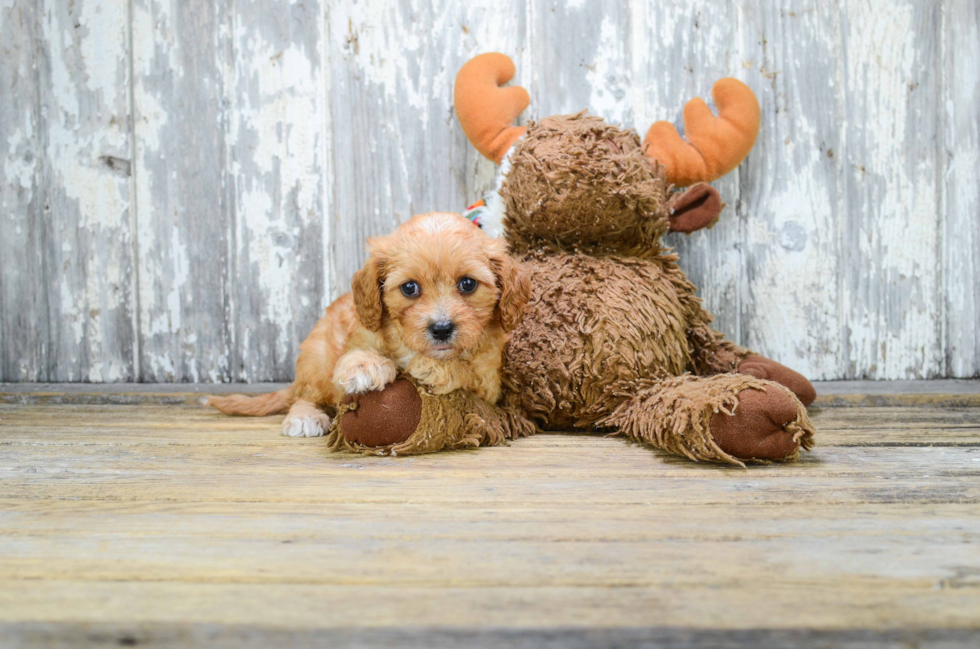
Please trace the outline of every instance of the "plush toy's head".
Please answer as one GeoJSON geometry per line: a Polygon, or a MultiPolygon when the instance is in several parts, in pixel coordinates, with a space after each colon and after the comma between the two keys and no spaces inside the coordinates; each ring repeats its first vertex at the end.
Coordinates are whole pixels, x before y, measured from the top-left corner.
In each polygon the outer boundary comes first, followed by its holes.
{"type": "Polygon", "coordinates": [[[490,212],[496,211],[516,252],[537,248],[579,249],[591,253],[622,253],[644,245],[649,251],[666,231],[690,232],[714,224],[723,206],[716,191],[704,183],[723,175],[739,164],[754,144],[759,122],[759,106],[752,91],[734,78],[717,82],[712,93],[720,114],[717,119],[700,98],[689,101],[684,112],[687,141],[668,122],[656,122],[642,144],[633,129],[624,129],[582,112],[575,115],[548,117],[525,128],[510,125],[529,103],[527,92],[518,87],[501,88],[515,73],[509,57],[497,53],[477,56],[459,70],[455,90],[456,111],[464,131],[480,152],[501,165],[497,196],[491,197],[490,212]],[[671,193],[674,186],[689,187],[687,191],[671,193]]]}
{"type": "Polygon", "coordinates": [[[609,124],[583,112],[575,115],[549,117],[531,125],[509,156],[510,168],[501,186],[500,194],[504,210],[503,225],[516,253],[544,246],[567,250],[579,249],[592,253],[621,251],[640,242],[658,241],[669,228],[666,204],[668,184],[661,169],[645,156],[637,134],[609,124]]]}

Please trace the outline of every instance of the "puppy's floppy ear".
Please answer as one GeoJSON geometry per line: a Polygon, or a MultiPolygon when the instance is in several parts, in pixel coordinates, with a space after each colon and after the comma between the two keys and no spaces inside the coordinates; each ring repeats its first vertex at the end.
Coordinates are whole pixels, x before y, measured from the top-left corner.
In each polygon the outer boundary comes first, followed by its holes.
{"type": "Polygon", "coordinates": [[[490,263],[497,280],[500,295],[497,306],[502,327],[507,332],[513,331],[520,322],[531,294],[531,284],[526,270],[523,265],[509,255],[503,239],[498,239],[493,242],[490,257],[490,263]]]}
{"type": "Polygon", "coordinates": [[[371,253],[364,266],[353,275],[352,282],[353,299],[358,320],[362,326],[372,331],[378,331],[381,326],[383,311],[382,293],[383,273],[383,258],[373,242],[369,241],[371,253]]]}

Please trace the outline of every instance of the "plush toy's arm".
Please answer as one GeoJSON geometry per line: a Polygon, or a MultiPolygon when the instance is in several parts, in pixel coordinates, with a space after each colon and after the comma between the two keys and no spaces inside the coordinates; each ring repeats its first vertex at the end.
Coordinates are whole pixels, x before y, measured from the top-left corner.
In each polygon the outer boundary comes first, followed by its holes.
{"type": "Polygon", "coordinates": [[[699,322],[693,325],[688,331],[688,338],[692,351],[693,373],[702,376],[707,376],[723,373],[736,372],[744,358],[752,354],[749,350],[725,339],[723,334],[711,328],[707,322],[699,322]]]}
{"type": "Polygon", "coordinates": [[[454,449],[499,445],[510,439],[535,433],[533,424],[514,412],[494,406],[465,390],[457,390],[445,395],[433,395],[410,379],[399,379],[380,391],[351,396],[341,405],[328,436],[330,450],[382,455],[414,455],[454,449]]]}

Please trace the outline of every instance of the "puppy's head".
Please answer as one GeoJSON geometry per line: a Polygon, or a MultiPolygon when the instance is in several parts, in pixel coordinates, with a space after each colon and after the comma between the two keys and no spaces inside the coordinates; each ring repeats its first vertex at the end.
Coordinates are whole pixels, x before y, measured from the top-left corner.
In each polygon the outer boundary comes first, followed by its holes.
{"type": "Polygon", "coordinates": [[[388,236],[368,240],[369,260],[354,276],[352,286],[358,318],[363,326],[374,331],[390,325],[408,347],[417,353],[439,359],[455,358],[467,350],[475,348],[484,334],[499,335],[517,326],[530,295],[530,283],[520,265],[509,256],[504,240],[491,238],[465,218],[453,213],[431,213],[414,217],[388,236]]]}

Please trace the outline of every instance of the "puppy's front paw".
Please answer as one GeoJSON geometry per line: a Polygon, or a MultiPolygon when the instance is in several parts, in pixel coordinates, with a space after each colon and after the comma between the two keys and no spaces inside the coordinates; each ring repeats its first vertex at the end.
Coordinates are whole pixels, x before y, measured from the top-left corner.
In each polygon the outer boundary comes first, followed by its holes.
{"type": "Polygon", "coordinates": [[[331,417],[325,413],[321,413],[316,415],[293,417],[287,416],[282,424],[282,435],[295,438],[314,437],[318,437],[323,436],[330,426],[332,421],[331,417]]]}
{"type": "Polygon", "coordinates": [[[396,367],[392,361],[374,352],[356,350],[346,354],[339,360],[335,370],[333,379],[335,384],[346,394],[361,394],[372,391],[380,390],[396,379],[396,367]]]}

